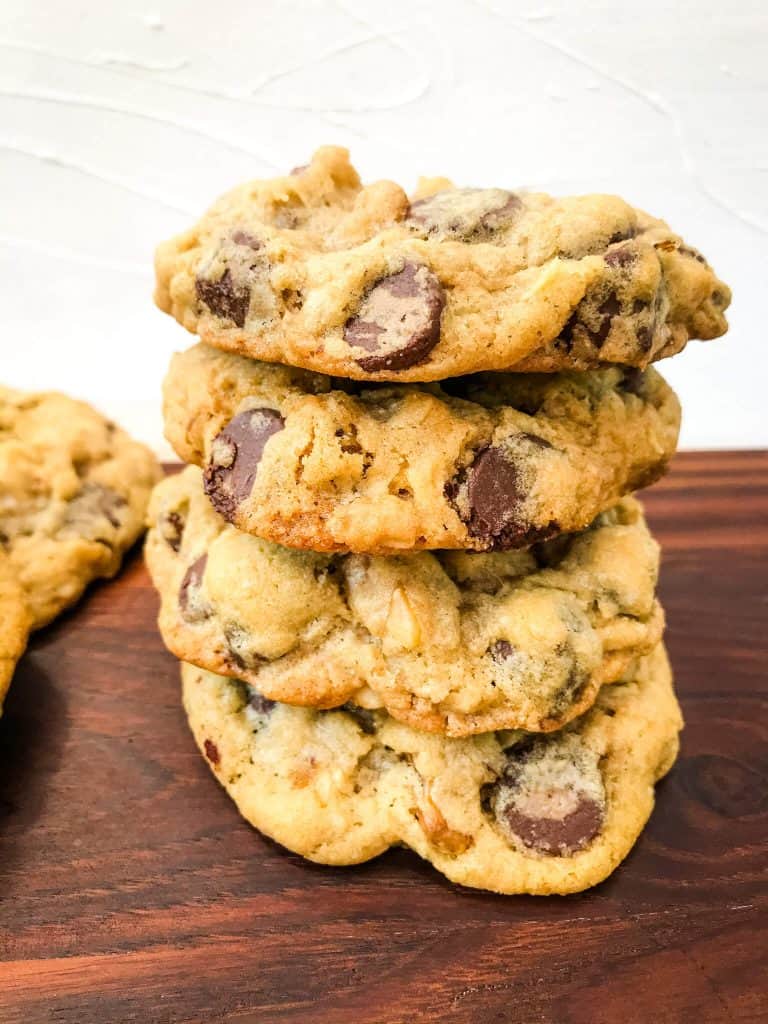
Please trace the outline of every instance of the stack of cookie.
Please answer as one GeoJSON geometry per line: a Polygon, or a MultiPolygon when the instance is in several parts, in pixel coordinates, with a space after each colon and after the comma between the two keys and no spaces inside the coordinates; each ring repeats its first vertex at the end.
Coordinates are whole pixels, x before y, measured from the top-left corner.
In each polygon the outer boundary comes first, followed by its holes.
{"type": "Polygon", "coordinates": [[[655,595],[660,555],[632,492],[660,477],[675,450],[679,424],[678,399],[649,362],[681,350],[690,338],[723,334],[729,293],[702,258],[667,227],[612,196],[554,198],[495,189],[456,189],[444,179],[424,180],[413,199],[390,181],[363,187],[343,150],[327,147],[289,175],[240,187],[222,198],[192,230],[159,248],[157,302],[203,341],[173,359],[165,387],[166,435],[188,468],[158,486],[152,502],[147,557],[161,599],[160,628],[168,648],[182,660],[184,704],[199,747],[245,817],[259,829],[315,862],[349,865],[404,842],[455,881],[501,892],[571,892],[599,882],[625,857],[651,812],[655,782],[675,760],[681,719],[661,638],[664,616],[655,595]]]}

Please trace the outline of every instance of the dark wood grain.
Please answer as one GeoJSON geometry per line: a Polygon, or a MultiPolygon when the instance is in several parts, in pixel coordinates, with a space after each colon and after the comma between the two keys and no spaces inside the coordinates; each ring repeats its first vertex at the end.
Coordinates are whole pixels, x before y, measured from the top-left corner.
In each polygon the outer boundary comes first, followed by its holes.
{"type": "Polygon", "coordinates": [[[659,789],[657,810],[635,851],[613,877],[590,893],[566,898],[504,898],[455,888],[407,851],[393,851],[358,869],[317,868],[280,849],[245,826],[196,753],[179,706],[177,668],[155,633],[156,601],[137,553],[118,582],[96,587],[78,609],[36,637],[15,679],[0,726],[0,1015],[2,1024],[232,1021],[386,1024],[393,1022],[534,1022],[608,1024],[765,1021],[768,1017],[768,856],[768,457],[766,453],[679,455],[670,476],[646,495],[651,521],[666,549],[661,590],[669,619],[668,641],[687,722],[681,761],[659,789]]]}

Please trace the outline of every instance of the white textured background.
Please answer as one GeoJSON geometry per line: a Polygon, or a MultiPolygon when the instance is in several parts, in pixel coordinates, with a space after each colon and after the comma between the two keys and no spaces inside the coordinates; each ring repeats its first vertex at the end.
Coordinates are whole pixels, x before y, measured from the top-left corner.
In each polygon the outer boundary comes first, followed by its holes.
{"type": "Polygon", "coordinates": [[[57,387],[93,401],[160,448],[159,385],[170,353],[192,339],[151,305],[153,243],[185,226],[219,193],[243,178],[269,176],[303,162],[323,141],[348,145],[364,178],[393,177],[409,188],[420,173],[447,174],[461,184],[538,187],[555,193],[611,190],[665,218],[708,256],[735,293],[729,337],[704,345],[697,342],[662,368],[683,397],[685,447],[768,445],[765,248],[768,221],[768,3],[764,0],[644,0],[562,0],[558,3],[373,0],[345,3],[273,0],[87,0],[3,0],[0,10],[0,274],[2,297],[2,379],[21,387],[57,387]]]}

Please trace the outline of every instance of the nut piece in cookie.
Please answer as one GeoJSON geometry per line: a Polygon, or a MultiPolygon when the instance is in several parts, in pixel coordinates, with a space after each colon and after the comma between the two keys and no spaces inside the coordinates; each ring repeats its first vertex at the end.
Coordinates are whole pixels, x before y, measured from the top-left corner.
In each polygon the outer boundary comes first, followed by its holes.
{"type": "Polygon", "coordinates": [[[569,856],[586,847],[601,831],[605,814],[606,796],[597,754],[587,748],[576,734],[567,734],[550,739],[536,739],[531,743],[506,750],[507,761],[501,776],[491,787],[485,801],[503,834],[512,844],[552,856],[569,856]]]}

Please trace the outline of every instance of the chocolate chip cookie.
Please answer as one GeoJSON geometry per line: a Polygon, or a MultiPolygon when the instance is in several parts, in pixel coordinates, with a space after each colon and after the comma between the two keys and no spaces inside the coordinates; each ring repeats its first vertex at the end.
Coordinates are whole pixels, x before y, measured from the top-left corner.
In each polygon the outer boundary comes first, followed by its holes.
{"type": "Polygon", "coordinates": [[[166,644],[177,657],[215,672],[244,679],[267,697],[292,704],[331,707],[350,702],[370,708],[384,707],[393,717],[419,729],[461,736],[502,728],[550,731],[560,727],[593,704],[601,685],[619,679],[635,659],[651,650],[660,639],[664,619],[655,595],[659,555],[636,500],[628,498],[600,516],[588,531],[535,545],[526,551],[486,554],[444,552],[382,557],[319,554],[282,547],[235,530],[213,511],[203,494],[199,469],[192,467],[158,485],[152,500],[146,558],[161,597],[160,628],[166,644]]]}
{"type": "Polygon", "coordinates": [[[31,623],[30,615],[23,591],[6,556],[0,553],[0,713],[17,662],[25,650],[31,623]]]}
{"type": "Polygon", "coordinates": [[[197,745],[246,820],[279,843],[315,862],[340,865],[363,862],[400,842],[409,846],[454,882],[502,893],[574,893],[604,880],[629,852],[653,809],[655,783],[675,761],[682,719],[662,646],[640,662],[633,679],[603,689],[593,709],[561,732],[543,736],[520,732],[493,732],[467,739],[450,739],[418,732],[382,713],[346,708],[328,712],[276,704],[246,684],[187,665],[182,668],[184,704],[197,745]]]}
{"type": "Polygon", "coordinates": [[[588,195],[561,199],[502,189],[455,188],[444,179],[425,180],[411,200],[396,183],[382,181],[363,187],[344,150],[327,146],[291,175],[245,184],[224,195],[192,229],[159,247],[156,259],[156,304],[205,341],[233,352],[359,380],[428,381],[484,370],[550,371],[587,369],[615,363],[640,367],[681,350],[690,338],[710,339],[725,333],[730,292],[700,255],[664,224],[611,195],[588,195]]]}
{"type": "Polygon", "coordinates": [[[215,509],[240,529],[295,548],[381,554],[418,549],[501,550],[526,546],[542,538],[581,529],[624,494],[649,484],[662,475],[676,447],[680,413],[677,397],[656,371],[619,368],[572,374],[481,374],[430,385],[364,386],[227,354],[200,344],[174,357],[165,385],[166,435],[182,459],[205,468],[204,486],[215,509]]]}
{"type": "Polygon", "coordinates": [[[0,550],[5,552],[26,594],[34,628],[40,628],[77,599],[91,580],[116,574],[123,555],[142,533],[150,490],[162,473],[151,452],[86,404],[57,393],[26,394],[0,386],[0,550]]]}

